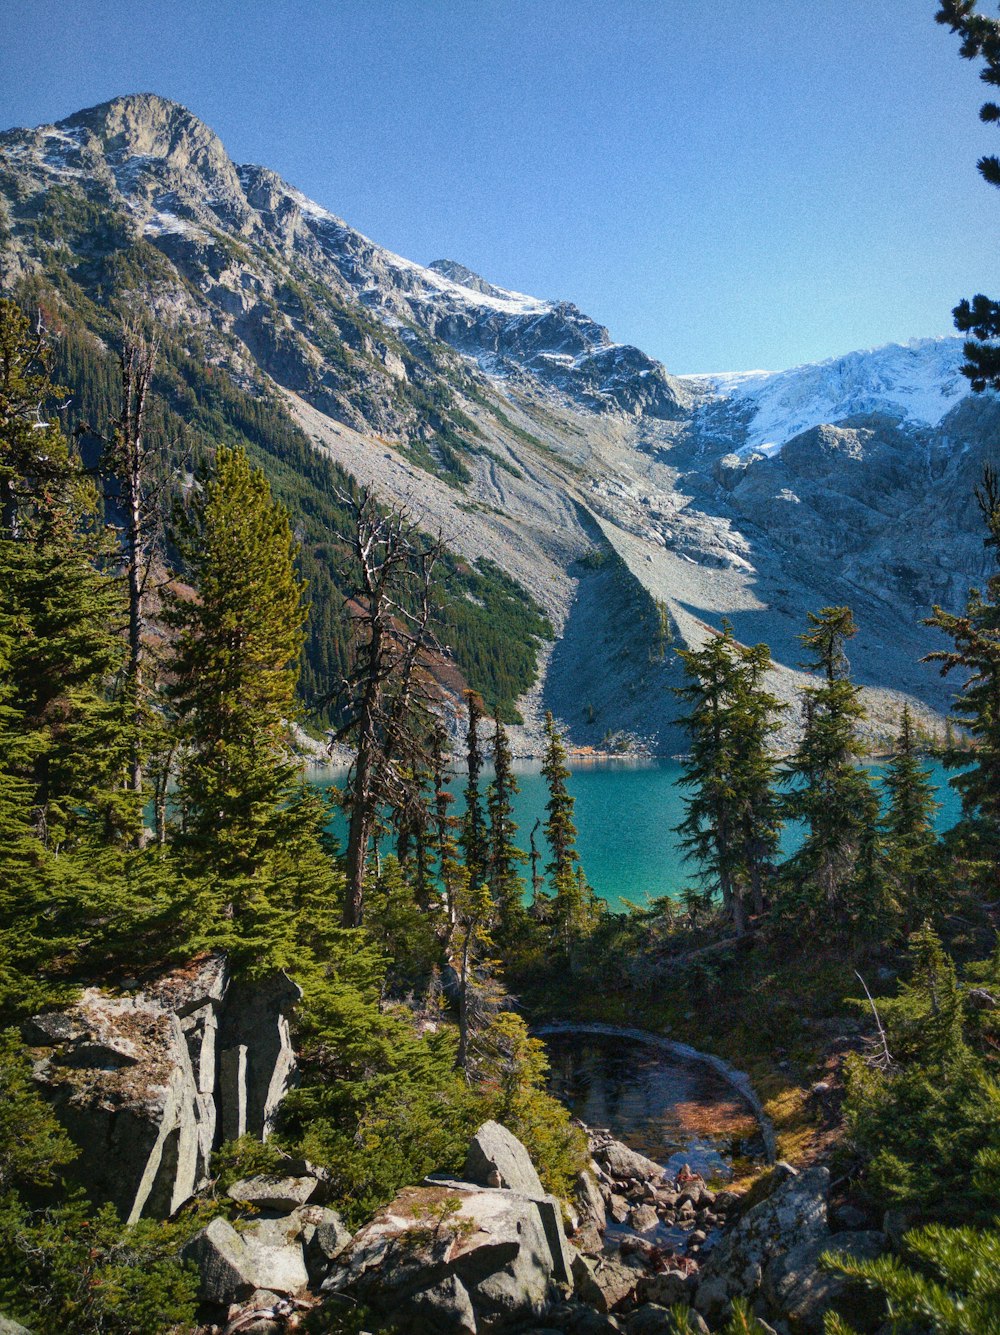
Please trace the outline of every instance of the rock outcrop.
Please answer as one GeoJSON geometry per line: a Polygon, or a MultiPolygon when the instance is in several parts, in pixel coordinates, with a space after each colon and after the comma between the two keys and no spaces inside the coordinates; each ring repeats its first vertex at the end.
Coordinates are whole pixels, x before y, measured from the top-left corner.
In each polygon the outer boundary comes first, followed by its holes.
{"type": "Polygon", "coordinates": [[[294,1056],[288,1030],[288,1012],[301,993],[284,974],[258,983],[232,983],[224,956],[209,956],[161,976],[137,989],[114,995],[91,988],[68,1010],[37,1015],[24,1026],[24,1036],[34,1055],[36,1081],[81,1152],[73,1169],[93,1199],[111,1201],[126,1220],[171,1214],[196,1192],[206,1176],[213,1147],[248,1131],[264,1139],[271,1130],[276,1109],[294,1074],[294,1056]]]}
{"type": "Polygon", "coordinates": [[[349,1242],[321,1285],[331,1303],[347,1300],[363,1302],[397,1329],[417,1335],[468,1335],[520,1326],[572,1292],[575,1259],[565,1233],[561,1203],[545,1192],[525,1147],[497,1122],[486,1122],[470,1142],[466,1163],[469,1182],[434,1176],[419,1187],[406,1188],[349,1242]]]}

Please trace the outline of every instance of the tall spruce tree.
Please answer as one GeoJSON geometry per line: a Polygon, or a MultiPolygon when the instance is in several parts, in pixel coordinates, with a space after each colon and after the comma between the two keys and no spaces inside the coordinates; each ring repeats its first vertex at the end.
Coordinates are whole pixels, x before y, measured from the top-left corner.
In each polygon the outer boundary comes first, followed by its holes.
{"type": "Polygon", "coordinates": [[[548,787],[547,816],[543,828],[552,858],[546,867],[552,891],[551,909],[557,936],[564,948],[572,951],[574,942],[593,927],[598,912],[593,894],[584,877],[578,875],[579,857],[576,847],[577,830],[573,818],[575,800],[568,791],[569,770],[565,745],[550,710],[545,716],[546,745],[541,771],[548,787]]]}
{"type": "Polygon", "coordinates": [[[467,779],[464,791],[465,807],[460,840],[470,883],[474,885],[484,884],[487,880],[489,855],[486,820],[480,786],[483,758],[479,729],[485,717],[482,699],[476,691],[468,690],[464,692],[467,709],[467,740],[466,749],[467,779]]]}
{"type": "Polygon", "coordinates": [[[763,689],[762,681],[772,661],[766,645],[747,647],[737,642],[727,622],[720,634],[712,636],[700,650],[678,650],[689,681],[674,690],[691,708],[683,721],[691,739],[681,784],[690,791],[684,821],[677,827],[686,855],[700,862],[705,876],[719,889],[725,914],[732,919],[738,937],[745,933],[748,904],[760,913],[764,907],[764,889],[778,842],[781,824],[774,792],[775,764],[769,746],[781,702],[763,689]]]}
{"type": "Polygon", "coordinates": [[[123,849],[142,817],[135,796],[125,792],[129,736],[121,702],[113,689],[124,662],[124,605],[119,585],[106,569],[114,554],[96,516],[96,495],[68,443],[46,417],[55,391],[46,377],[45,339],[10,302],[0,301],[0,491],[4,520],[0,533],[0,726],[6,734],[0,762],[7,845],[16,856],[5,885],[8,944],[24,971],[42,977],[56,961],[59,975],[71,974],[87,944],[98,942],[132,913],[124,872],[123,849]]]}
{"type": "Polygon", "coordinates": [[[915,927],[931,916],[935,909],[934,896],[937,843],[933,820],[939,805],[934,799],[934,788],[927,770],[921,763],[910,707],[904,705],[894,752],[885,771],[883,783],[889,802],[882,823],[885,836],[887,872],[896,909],[909,927],[915,927]]]}
{"type": "Polygon", "coordinates": [[[508,738],[497,709],[494,715],[494,776],[487,788],[488,838],[488,879],[492,896],[498,907],[501,923],[508,926],[522,909],[523,882],[518,869],[526,860],[526,855],[516,846],[515,837],[518,827],[513,818],[513,798],[520,790],[512,768],[512,756],[508,738]]]}
{"type": "Polygon", "coordinates": [[[805,905],[824,920],[866,917],[880,909],[878,887],[872,883],[878,869],[872,844],[879,822],[878,796],[869,773],[860,764],[867,751],[858,729],[865,714],[858,687],[851,683],[845,645],[858,631],[849,607],[824,607],[819,614],[809,614],[810,629],[799,637],[810,654],[803,666],[820,676],[819,684],[806,688],[803,709],[804,726],[801,740],[787,767],[786,776],[790,786],[784,801],[785,815],[805,823],[806,831],[802,846],[785,865],[788,903],[805,905]]]}
{"type": "Polygon", "coordinates": [[[295,770],[289,755],[288,723],[297,713],[295,692],[306,611],[303,583],[296,571],[297,550],[286,511],[272,497],[266,480],[240,450],[221,447],[212,473],[202,478],[177,537],[196,595],[178,589],[171,601],[169,617],[176,632],[172,695],[179,716],[183,750],[177,794],[183,823],[176,844],[198,887],[192,917],[215,942],[254,948],[253,937],[266,937],[268,920],[279,907],[270,901],[269,861],[282,836],[282,812],[295,790],[295,770]]]}
{"type": "Polygon", "coordinates": [[[983,875],[990,880],[1000,862],[1000,478],[994,468],[987,466],[975,496],[986,525],[985,547],[992,550],[997,567],[987,580],[985,590],[970,589],[964,611],[955,615],[937,606],[926,623],[941,630],[952,642],[953,648],[933,652],[924,660],[940,662],[942,676],[957,670],[964,674],[963,687],[952,708],[956,721],[976,742],[971,752],[954,748],[945,754],[945,764],[955,771],[950,781],[961,797],[963,819],[950,840],[971,863],[979,863],[983,875]]]}

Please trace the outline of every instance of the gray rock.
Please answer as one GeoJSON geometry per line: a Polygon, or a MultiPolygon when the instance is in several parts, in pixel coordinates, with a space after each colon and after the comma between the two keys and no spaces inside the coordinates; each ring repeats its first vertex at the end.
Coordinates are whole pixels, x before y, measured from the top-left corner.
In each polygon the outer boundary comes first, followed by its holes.
{"type": "Polygon", "coordinates": [[[255,1281],[253,1260],[241,1237],[230,1223],[221,1218],[216,1218],[186,1243],[181,1252],[183,1259],[193,1262],[199,1273],[199,1297],[204,1301],[225,1305],[248,1299],[259,1286],[255,1281]]]}
{"type": "MultiPolygon", "coordinates": [[[[545,1327],[560,1332],[564,1335],[615,1335],[623,1329],[618,1319],[611,1315],[598,1312],[582,1303],[576,1302],[567,1302],[553,1305],[546,1309],[544,1320],[545,1327]]],[[[532,1335],[541,1335],[540,1331],[532,1335]]]]}
{"type": "Polygon", "coordinates": [[[659,1223],[659,1217],[655,1209],[647,1204],[641,1204],[632,1208],[629,1218],[630,1226],[638,1232],[644,1233],[656,1228],[659,1223]]]}
{"type": "Polygon", "coordinates": [[[418,1291],[408,1300],[407,1329],[417,1335],[424,1330],[427,1335],[477,1335],[478,1328],[474,1309],[467,1289],[458,1277],[452,1274],[425,1289],[418,1291]]]}
{"type": "Polygon", "coordinates": [[[635,1268],[613,1258],[592,1258],[577,1255],[573,1262],[573,1276],[575,1291],[579,1299],[591,1305],[602,1313],[610,1313],[628,1304],[635,1294],[640,1277],[635,1268]]]}
{"type": "Polygon", "coordinates": [[[0,1315],[0,1335],[33,1335],[29,1330],[17,1322],[10,1318],[0,1315]]]}
{"type": "MultiPolygon", "coordinates": [[[[349,1243],[352,1236],[337,1212],[324,1207],[321,1211],[322,1217],[311,1227],[311,1231],[305,1230],[306,1260],[311,1279],[315,1280],[324,1278],[330,1265],[349,1243]]],[[[319,1207],[309,1207],[310,1214],[319,1207]]]]}
{"type": "Polygon", "coordinates": [[[619,1180],[634,1179],[659,1181],[662,1176],[662,1168],[650,1159],[630,1149],[619,1141],[613,1140],[596,1148],[594,1152],[595,1156],[605,1167],[612,1177],[619,1180]]]}
{"type": "Polygon", "coordinates": [[[471,1141],[467,1152],[464,1173],[469,1182],[484,1186],[498,1186],[532,1197],[543,1197],[545,1193],[535,1168],[526,1149],[510,1131],[499,1123],[491,1120],[480,1126],[471,1141]]]}
{"type": "Polygon", "coordinates": [[[196,1193],[207,1177],[211,1153],[222,1131],[266,1135],[293,1068],[286,1011],[300,993],[284,976],[231,986],[225,958],[215,954],[171,970],[127,996],[111,996],[90,988],[67,1011],[36,1016],[24,1026],[26,1041],[42,1049],[35,1064],[35,1081],[81,1152],[71,1170],[93,1199],[112,1202],[125,1220],[171,1215],[196,1193]],[[242,1049],[225,1048],[218,1037],[246,1036],[242,1049]]]}
{"type": "Polygon", "coordinates": [[[670,1270],[648,1276],[641,1287],[641,1293],[645,1302],[669,1308],[676,1304],[689,1301],[693,1287],[685,1273],[675,1270],[670,1270]]]}
{"type": "Polygon", "coordinates": [[[828,1251],[842,1253],[858,1260],[873,1259],[885,1251],[887,1243],[884,1233],[870,1232],[843,1232],[801,1243],[770,1262],[764,1272],[762,1293],[775,1314],[787,1319],[793,1330],[808,1335],[823,1335],[824,1313],[836,1309],[851,1325],[858,1324],[865,1329],[871,1329],[884,1314],[884,1304],[881,1299],[845,1276],[827,1272],[819,1267],[820,1257],[828,1251]]]}
{"type": "Polygon", "coordinates": [[[296,1294],[307,1288],[309,1279],[302,1242],[303,1221],[297,1213],[284,1218],[256,1220],[243,1229],[241,1236],[250,1260],[252,1278],[257,1288],[270,1290],[285,1294],[296,1294]]]}
{"type": "Polygon", "coordinates": [[[585,1169],[575,1178],[573,1198],[579,1210],[581,1225],[590,1224],[601,1233],[605,1232],[607,1221],[604,1199],[592,1174],[585,1169]]]}
{"type": "Polygon", "coordinates": [[[318,1184],[314,1178],[308,1176],[294,1177],[281,1177],[262,1175],[237,1181],[228,1188],[227,1194],[235,1201],[250,1204],[257,1208],[278,1211],[291,1211],[309,1202],[316,1190],[318,1184]]]}
{"type": "Polygon", "coordinates": [[[713,1251],[702,1270],[694,1304],[711,1324],[725,1318],[732,1298],[740,1296],[751,1298],[759,1291],[767,1262],[802,1244],[822,1241],[828,1238],[827,1203],[829,1172],[826,1168],[813,1168],[799,1174],[790,1168],[774,1191],[747,1211],[713,1251]]]}
{"type": "Polygon", "coordinates": [[[454,1277],[468,1295],[477,1323],[488,1328],[537,1317],[548,1303],[572,1287],[572,1254],[564,1235],[559,1204],[553,1197],[530,1197],[508,1190],[432,1186],[407,1188],[358,1233],[338,1256],[320,1289],[368,1304],[377,1315],[412,1329],[428,1330],[434,1311],[447,1309],[464,1321],[464,1301],[457,1285],[440,1288],[443,1281],[454,1277]],[[433,1290],[425,1300],[418,1297],[433,1290]]]}

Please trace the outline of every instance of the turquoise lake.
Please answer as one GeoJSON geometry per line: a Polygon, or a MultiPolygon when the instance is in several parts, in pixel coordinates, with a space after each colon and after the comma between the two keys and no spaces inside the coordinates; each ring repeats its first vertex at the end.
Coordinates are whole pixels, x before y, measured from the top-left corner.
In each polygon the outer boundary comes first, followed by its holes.
{"type": "MultiPolygon", "coordinates": [[[[614,908],[620,908],[626,900],[640,905],[664,895],[675,896],[696,878],[696,867],[682,858],[674,828],[684,818],[683,792],[679,785],[681,767],[677,761],[667,760],[604,760],[573,763],[569,789],[575,800],[575,819],[578,831],[578,849],[589,883],[614,908]]],[[[524,763],[516,766],[520,792],[515,801],[519,845],[527,851],[529,834],[537,819],[544,820],[547,794],[539,763],[524,763]]],[[[952,827],[959,815],[959,800],[948,784],[945,770],[936,762],[926,762],[937,789],[937,799],[941,806],[936,821],[939,831],[952,827]]],[[[452,781],[454,815],[462,812],[461,790],[466,777],[458,772],[452,781]]],[[[793,828],[786,829],[783,846],[786,853],[794,849],[798,836],[793,828]]],[[[338,782],[337,774],[318,772],[313,779],[320,786],[338,782]]],[[[547,855],[541,830],[537,837],[540,850],[547,855]]],[[[490,775],[487,769],[483,778],[483,788],[490,775]]]]}

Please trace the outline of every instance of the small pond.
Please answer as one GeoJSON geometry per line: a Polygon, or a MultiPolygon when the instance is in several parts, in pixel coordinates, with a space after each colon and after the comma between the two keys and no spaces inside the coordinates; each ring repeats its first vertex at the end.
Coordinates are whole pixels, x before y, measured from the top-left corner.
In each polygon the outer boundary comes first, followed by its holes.
{"type": "Polygon", "coordinates": [[[727,1082],[711,1068],[696,1061],[683,1062],[654,1047],[630,1038],[575,1032],[563,1032],[543,1035],[551,1064],[549,1088],[585,1125],[606,1129],[629,1146],[662,1164],[672,1178],[685,1164],[708,1181],[726,1181],[733,1176],[733,1159],[763,1157],[764,1148],[755,1116],[727,1082]]]}
{"type": "MultiPolygon", "coordinates": [[[[569,1031],[542,1034],[550,1059],[549,1090],[580,1120],[593,1129],[606,1129],[625,1144],[663,1166],[671,1180],[686,1167],[717,1188],[732,1179],[734,1160],[763,1160],[766,1151],[757,1120],[745,1102],[714,1069],[696,1060],[686,1061],[632,1037],[569,1031]]],[[[692,1225],[662,1220],[656,1228],[642,1234],[643,1239],[670,1252],[685,1252],[692,1225]]],[[[627,1224],[616,1224],[608,1218],[608,1239],[621,1243],[635,1231],[627,1224]]],[[[713,1228],[704,1247],[713,1246],[719,1234],[713,1228]]]]}

